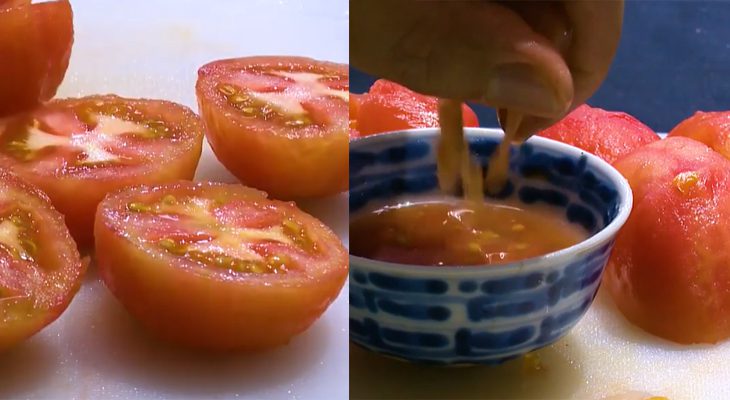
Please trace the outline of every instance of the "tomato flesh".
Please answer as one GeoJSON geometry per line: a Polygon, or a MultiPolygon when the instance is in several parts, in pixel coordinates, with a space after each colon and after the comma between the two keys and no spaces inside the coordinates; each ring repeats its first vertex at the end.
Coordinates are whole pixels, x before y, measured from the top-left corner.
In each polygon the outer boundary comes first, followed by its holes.
{"type": "Polygon", "coordinates": [[[608,162],[612,163],[639,148],[660,139],[658,135],[650,128],[628,114],[620,112],[612,112],[582,104],[560,121],[548,128],[538,133],[538,135],[563,142],[582,149],[598,156],[608,162]]]}
{"type": "MultiPolygon", "coordinates": [[[[390,81],[380,79],[373,84],[368,93],[362,95],[359,99],[355,115],[357,135],[364,136],[392,131],[416,128],[439,127],[437,98],[416,93],[405,87],[390,81]]],[[[462,105],[464,127],[478,127],[479,123],[476,114],[467,104],[462,105]]]]}
{"type": "Polygon", "coordinates": [[[206,125],[206,136],[214,152],[223,165],[244,183],[266,191],[276,198],[320,197],[335,194],[347,189],[348,179],[348,66],[298,57],[250,57],[216,61],[200,67],[196,89],[200,111],[206,125]]]}
{"type": "Polygon", "coordinates": [[[102,278],[111,291],[143,326],[161,338],[189,347],[219,350],[254,350],[282,345],[312,324],[337,296],[347,276],[347,254],[338,238],[317,220],[297,209],[294,204],[270,200],[261,192],[238,185],[182,182],[155,187],[140,186],[121,191],[106,198],[99,207],[95,227],[97,256],[102,278]]]}
{"type": "Polygon", "coordinates": [[[0,3],[0,69],[0,116],[6,115],[31,109],[41,102],[52,98],[65,75],[69,62],[73,40],[72,8],[67,0],[56,1],[33,4],[29,1],[15,1],[0,3]]]}
{"type": "Polygon", "coordinates": [[[730,162],[701,143],[682,137],[672,137],[640,148],[618,161],[615,166],[628,180],[633,190],[634,204],[630,217],[618,235],[614,249],[609,260],[604,282],[618,307],[629,320],[651,333],[679,343],[713,343],[730,337],[730,255],[727,244],[730,240],[730,162]]]}
{"type": "Polygon", "coordinates": [[[8,172],[0,169],[0,351],[5,350],[36,333],[56,319],[64,311],[79,288],[86,266],[81,259],[60,214],[53,209],[46,195],[8,172]]]}
{"type": "Polygon", "coordinates": [[[135,183],[159,183],[193,178],[201,152],[203,133],[199,120],[193,112],[183,106],[164,101],[127,99],[115,96],[93,96],[84,98],[52,101],[33,111],[0,120],[0,166],[10,169],[41,188],[50,196],[55,207],[64,214],[72,235],[82,248],[91,244],[95,209],[106,193],[135,183]]]}

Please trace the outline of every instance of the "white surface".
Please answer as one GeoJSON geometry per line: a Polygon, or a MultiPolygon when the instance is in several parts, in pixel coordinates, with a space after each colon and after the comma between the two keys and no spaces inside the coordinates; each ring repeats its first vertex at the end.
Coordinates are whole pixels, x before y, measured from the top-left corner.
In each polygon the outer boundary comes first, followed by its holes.
{"type": "Polygon", "coordinates": [[[672,400],[730,400],[730,341],[713,346],[679,346],[651,336],[632,326],[619,314],[607,293],[601,289],[595,302],[586,315],[567,336],[553,345],[538,351],[544,369],[539,371],[523,369],[523,360],[512,361],[497,367],[454,368],[448,369],[408,364],[376,356],[351,346],[351,398],[408,399],[502,399],[599,400],[633,391],[665,396],[672,400]]]}
{"type": "MultiPolygon", "coordinates": [[[[93,267],[83,287],[65,314],[45,330],[10,353],[0,356],[0,398],[73,399],[253,398],[258,399],[346,399],[348,394],[348,343],[346,286],[338,299],[314,326],[287,346],[268,353],[222,357],[188,353],[160,344],[142,333],[99,281],[93,267]]],[[[211,1],[171,0],[161,1],[71,0],[75,13],[76,40],[69,72],[60,92],[60,97],[112,92],[120,95],[171,99],[196,109],[194,89],[197,68],[208,61],[227,57],[268,54],[302,55],[347,63],[348,47],[348,0],[283,0],[211,1]]],[[[347,241],[347,204],[345,196],[332,199],[302,203],[302,207],[322,219],[347,241]]],[[[234,181],[213,156],[206,145],[197,179],[234,181]]]]}

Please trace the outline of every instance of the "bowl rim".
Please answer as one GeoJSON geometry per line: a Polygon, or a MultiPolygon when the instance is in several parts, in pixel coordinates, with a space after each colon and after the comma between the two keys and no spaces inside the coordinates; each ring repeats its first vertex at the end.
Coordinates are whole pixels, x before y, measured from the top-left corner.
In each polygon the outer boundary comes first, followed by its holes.
{"type": "MultiPolygon", "coordinates": [[[[407,272],[416,275],[480,275],[487,273],[530,272],[547,269],[549,265],[561,265],[570,262],[575,256],[589,252],[615,237],[630,215],[633,205],[633,194],[628,182],[612,165],[600,158],[584,150],[555,140],[534,135],[526,141],[536,147],[549,148],[576,158],[585,156],[593,167],[602,171],[608,180],[615,185],[619,196],[619,208],[617,214],[609,224],[588,238],[572,246],[539,256],[502,264],[491,264],[444,266],[428,266],[396,263],[380,261],[357,256],[349,255],[351,265],[355,263],[370,270],[402,275],[407,272]]],[[[391,132],[354,139],[350,142],[350,150],[354,150],[351,144],[356,143],[364,145],[391,141],[402,138],[434,139],[441,130],[437,128],[418,128],[391,132]]],[[[500,128],[464,128],[466,136],[474,137],[503,138],[504,134],[500,128]]]]}

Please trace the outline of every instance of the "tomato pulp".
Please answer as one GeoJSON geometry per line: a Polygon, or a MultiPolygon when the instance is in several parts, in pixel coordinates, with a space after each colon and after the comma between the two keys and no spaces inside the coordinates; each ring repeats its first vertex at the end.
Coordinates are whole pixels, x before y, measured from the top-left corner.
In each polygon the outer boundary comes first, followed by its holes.
{"type": "Polygon", "coordinates": [[[298,198],[327,196],[346,190],[348,186],[348,131],[349,70],[347,65],[296,57],[250,57],[216,61],[200,68],[196,87],[200,111],[206,125],[206,136],[215,154],[225,167],[246,184],[266,191],[276,198],[298,198]]]}
{"type": "Polygon", "coordinates": [[[106,193],[122,187],[139,183],[159,183],[193,178],[201,152],[203,136],[202,127],[197,116],[186,107],[168,101],[129,99],[109,95],[52,101],[33,111],[0,120],[0,166],[10,169],[45,191],[57,209],[63,214],[74,238],[81,247],[91,245],[94,215],[97,206],[106,193]]]}
{"type": "Polygon", "coordinates": [[[81,260],[77,249],[63,221],[63,217],[52,206],[47,196],[8,171],[0,169],[0,352],[35,334],[60,316],[79,289],[86,266],[81,260]]]}
{"type": "Polygon", "coordinates": [[[326,309],[342,288],[348,272],[348,255],[338,238],[318,220],[301,211],[292,203],[269,200],[264,193],[239,185],[181,182],[159,186],[136,186],[110,195],[99,206],[95,226],[97,259],[103,280],[111,291],[141,324],[161,338],[189,347],[219,350],[257,350],[285,344],[295,335],[307,329],[326,309]]]}

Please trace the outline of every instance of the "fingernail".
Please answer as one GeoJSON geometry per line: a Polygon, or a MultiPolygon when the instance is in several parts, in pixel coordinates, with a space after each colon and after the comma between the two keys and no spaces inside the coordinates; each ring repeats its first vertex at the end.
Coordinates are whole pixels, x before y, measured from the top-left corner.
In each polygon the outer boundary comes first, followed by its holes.
{"type": "Polygon", "coordinates": [[[493,107],[509,109],[536,116],[553,117],[562,113],[569,107],[571,99],[562,99],[557,93],[556,88],[550,86],[542,80],[534,68],[526,64],[507,64],[496,68],[489,80],[483,101],[493,107]]]}

